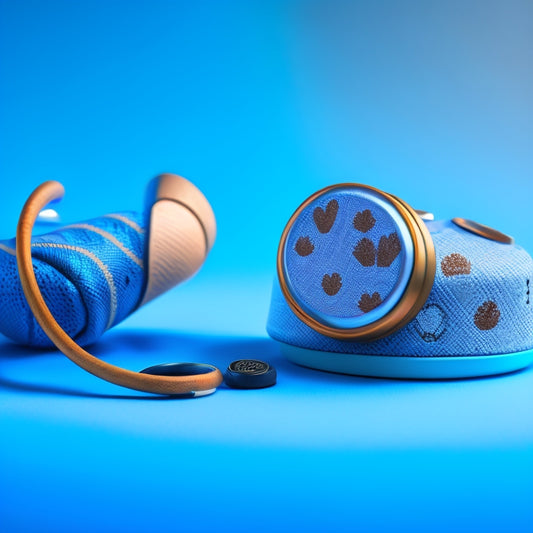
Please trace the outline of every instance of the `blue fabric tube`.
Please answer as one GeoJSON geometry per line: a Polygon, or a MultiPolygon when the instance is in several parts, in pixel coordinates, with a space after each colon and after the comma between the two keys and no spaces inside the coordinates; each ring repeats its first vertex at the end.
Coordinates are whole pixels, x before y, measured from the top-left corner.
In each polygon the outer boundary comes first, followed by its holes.
{"type": "MultiPolygon", "coordinates": [[[[44,298],[53,315],[64,330],[81,345],[86,346],[97,340],[106,330],[122,321],[137,308],[141,301],[146,283],[144,262],[145,248],[145,222],[143,216],[134,212],[120,212],[64,227],[32,239],[32,254],[36,276],[44,298]]],[[[52,343],[36,321],[26,301],[18,274],[15,253],[15,239],[0,241],[0,332],[18,343],[38,347],[54,347],[52,343]]]]}

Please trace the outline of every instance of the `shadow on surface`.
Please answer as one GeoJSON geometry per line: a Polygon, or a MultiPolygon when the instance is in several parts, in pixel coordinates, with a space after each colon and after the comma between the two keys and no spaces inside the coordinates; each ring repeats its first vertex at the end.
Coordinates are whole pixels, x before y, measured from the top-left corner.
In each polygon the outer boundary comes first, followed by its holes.
{"type": "MultiPolygon", "coordinates": [[[[312,393],[314,386],[327,384],[340,387],[385,387],[404,382],[427,382],[428,380],[403,380],[352,376],[320,371],[292,364],[282,356],[276,342],[266,337],[215,336],[155,330],[120,330],[110,332],[101,340],[88,348],[94,355],[113,364],[133,369],[139,369],[166,362],[198,362],[216,365],[223,373],[230,362],[237,359],[258,359],[266,361],[275,367],[278,373],[278,382],[287,378],[300,381],[312,393]]],[[[0,342],[0,387],[14,391],[91,398],[157,400],[184,400],[189,398],[156,395],[140,392],[128,394],[109,394],[93,392],[61,385],[48,385],[26,381],[8,376],[4,370],[11,363],[26,361],[30,364],[34,364],[43,357],[64,357],[55,350],[39,350],[17,345],[3,338],[0,342]]],[[[429,380],[435,382],[463,381],[467,379],[473,381],[498,378],[497,375],[475,378],[429,380]]],[[[510,374],[522,373],[522,369],[510,374]]],[[[226,387],[222,383],[220,388],[226,387]]]]}
{"type": "MultiPolygon", "coordinates": [[[[215,365],[223,372],[232,360],[243,358],[255,358],[268,361],[277,368],[291,365],[282,359],[275,343],[267,338],[262,338],[227,336],[209,336],[197,334],[186,334],[153,330],[138,331],[121,330],[109,333],[101,340],[89,347],[89,351],[101,359],[114,364],[143,368],[155,364],[166,362],[205,362],[215,365]],[[127,363],[116,361],[127,357],[127,363]]],[[[9,377],[2,370],[8,363],[26,361],[31,364],[44,357],[64,357],[55,350],[41,350],[18,345],[3,339],[0,343],[0,387],[14,391],[40,393],[90,398],[159,400],[190,399],[168,396],[154,395],[140,392],[131,394],[103,394],[88,392],[69,387],[31,383],[9,377]]]]}

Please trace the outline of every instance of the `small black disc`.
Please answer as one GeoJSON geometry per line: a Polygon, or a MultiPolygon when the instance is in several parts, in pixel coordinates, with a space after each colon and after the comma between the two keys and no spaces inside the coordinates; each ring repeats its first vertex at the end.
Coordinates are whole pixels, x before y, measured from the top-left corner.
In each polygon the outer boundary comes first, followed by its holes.
{"type": "Polygon", "coordinates": [[[232,388],[243,389],[254,389],[270,387],[276,383],[277,374],[275,368],[271,366],[267,363],[262,361],[250,359],[243,359],[241,360],[233,361],[228,367],[225,373],[224,378],[226,385],[232,388]]]}

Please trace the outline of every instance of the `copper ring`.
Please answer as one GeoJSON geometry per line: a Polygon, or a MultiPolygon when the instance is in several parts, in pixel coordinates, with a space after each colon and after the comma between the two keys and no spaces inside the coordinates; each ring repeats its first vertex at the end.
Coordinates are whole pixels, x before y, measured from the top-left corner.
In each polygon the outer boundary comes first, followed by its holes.
{"type": "Polygon", "coordinates": [[[463,229],[479,236],[498,242],[505,244],[514,244],[514,239],[511,237],[488,226],[467,219],[456,217],[451,221],[463,229]]]}

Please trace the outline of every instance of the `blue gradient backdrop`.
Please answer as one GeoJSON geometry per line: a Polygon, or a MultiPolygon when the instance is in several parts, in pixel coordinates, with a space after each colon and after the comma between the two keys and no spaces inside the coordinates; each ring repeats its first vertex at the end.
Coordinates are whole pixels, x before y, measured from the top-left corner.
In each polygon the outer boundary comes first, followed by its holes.
{"type": "Polygon", "coordinates": [[[212,202],[219,226],[218,242],[201,273],[192,281],[144,309],[102,339],[95,350],[107,360],[134,368],[180,357],[214,362],[222,367],[241,356],[263,357],[276,363],[281,380],[273,390],[244,393],[220,389],[213,397],[192,401],[123,400],[124,391],[86,375],[56,353],[37,354],[0,339],[0,531],[128,531],[185,530],[280,531],[533,531],[533,372],[529,370],[502,378],[431,383],[357,379],[314,372],[286,364],[264,331],[277,242],[290,213],[312,192],[335,182],[356,181],[379,187],[443,218],[463,215],[511,234],[532,253],[533,139],[533,5],[530,1],[230,2],[73,2],[0,0],[0,238],[13,237],[21,204],[34,187],[47,178],[60,180],[68,191],[60,211],[66,223],[121,209],[141,208],[145,182],[160,171],[178,172],[195,182],[212,202]]]}

